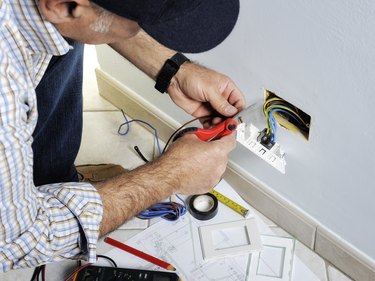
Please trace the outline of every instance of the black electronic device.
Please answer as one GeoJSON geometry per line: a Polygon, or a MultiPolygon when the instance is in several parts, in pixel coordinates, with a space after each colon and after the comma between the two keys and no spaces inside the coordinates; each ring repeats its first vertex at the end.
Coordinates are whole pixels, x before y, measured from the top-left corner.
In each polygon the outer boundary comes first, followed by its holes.
{"type": "Polygon", "coordinates": [[[180,280],[179,276],[175,273],[171,272],[157,271],[135,269],[123,268],[112,267],[96,266],[88,266],[79,271],[73,280],[74,281],[176,281],[180,280]]]}

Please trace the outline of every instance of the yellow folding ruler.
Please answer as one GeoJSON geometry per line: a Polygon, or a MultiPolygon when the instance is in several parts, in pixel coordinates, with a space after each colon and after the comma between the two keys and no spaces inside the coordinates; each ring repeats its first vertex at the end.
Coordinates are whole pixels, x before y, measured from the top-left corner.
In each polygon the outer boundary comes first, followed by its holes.
{"type": "Polygon", "coordinates": [[[246,217],[249,211],[249,210],[235,202],[227,197],[220,193],[215,190],[210,190],[212,191],[208,192],[215,196],[218,200],[219,201],[235,211],[241,215],[245,217],[246,217]]]}

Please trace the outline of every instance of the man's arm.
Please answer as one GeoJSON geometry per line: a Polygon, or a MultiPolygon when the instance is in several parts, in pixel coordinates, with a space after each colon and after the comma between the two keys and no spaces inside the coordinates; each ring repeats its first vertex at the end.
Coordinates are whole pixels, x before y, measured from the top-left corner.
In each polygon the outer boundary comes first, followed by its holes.
{"type": "Polygon", "coordinates": [[[133,216],[149,206],[166,198],[175,193],[190,194],[198,194],[207,192],[215,186],[224,172],[226,167],[228,154],[235,146],[235,141],[233,136],[227,136],[215,141],[207,143],[200,140],[195,135],[187,135],[175,141],[163,155],[156,160],[117,177],[95,185],[101,196],[103,203],[103,218],[101,223],[100,232],[101,236],[115,229],[133,216]]]}
{"type": "MultiPolygon", "coordinates": [[[[224,75],[217,72],[194,63],[185,62],[177,73],[172,79],[171,83],[167,91],[174,102],[187,112],[195,117],[200,117],[217,114],[218,113],[225,116],[232,116],[245,107],[245,99],[241,92],[231,79],[224,75]]],[[[177,52],[162,45],[156,41],[141,29],[138,34],[124,41],[110,44],[111,47],[130,61],[154,80],[167,59],[173,56],[177,52]]]]}
{"type": "MultiPolygon", "coordinates": [[[[165,154],[155,161],[113,179],[95,185],[102,197],[104,212],[100,232],[100,236],[115,229],[125,221],[149,206],[168,197],[174,193],[197,194],[209,191],[220,179],[225,170],[229,153],[235,146],[234,136],[227,136],[221,139],[207,143],[201,141],[194,136],[186,136],[173,143],[165,154]]],[[[202,117],[218,112],[226,116],[231,116],[244,107],[245,102],[242,94],[232,81],[226,76],[196,64],[190,63],[184,63],[178,72],[173,78],[169,87],[168,92],[174,102],[186,111],[196,117],[202,117]]],[[[137,35],[124,41],[110,44],[112,48],[129,60],[154,80],[167,59],[173,56],[176,52],[160,44],[142,30],[137,35]]]]}
{"type": "Polygon", "coordinates": [[[165,61],[177,52],[165,47],[156,41],[151,37],[144,31],[140,30],[136,35],[128,39],[118,42],[109,44],[111,47],[134,64],[146,74],[154,80],[156,79],[158,73],[162,67],[165,61]]]}

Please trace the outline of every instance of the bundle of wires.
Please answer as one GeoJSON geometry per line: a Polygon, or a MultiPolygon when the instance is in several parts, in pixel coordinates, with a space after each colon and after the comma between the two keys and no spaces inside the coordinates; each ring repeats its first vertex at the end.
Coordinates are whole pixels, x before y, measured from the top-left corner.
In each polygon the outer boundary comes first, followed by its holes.
{"type": "Polygon", "coordinates": [[[306,120],[304,113],[294,106],[282,99],[278,97],[272,97],[265,100],[263,107],[263,112],[265,116],[267,123],[267,128],[266,135],[272,142],[276,142],[276,136],[277,124],[275,118],[275,113],[286,120],[290,123],[297,127],[302,134],[307,134],[309,130],[309,120],[306,120]]]}
{"type": "Polygon", "coordinates": [[[157,203],[142,211],[137,215],[138,218],[143,219],[150,219],[159,217],[169,221],[176,221],[179,217],[184,215],[186,213],[187,209],[187,205],[185,201],[180,196],[176,194],[175,196],[183,203],[181,204],[171,201],[167,202],[163,202],[157,203]]]}

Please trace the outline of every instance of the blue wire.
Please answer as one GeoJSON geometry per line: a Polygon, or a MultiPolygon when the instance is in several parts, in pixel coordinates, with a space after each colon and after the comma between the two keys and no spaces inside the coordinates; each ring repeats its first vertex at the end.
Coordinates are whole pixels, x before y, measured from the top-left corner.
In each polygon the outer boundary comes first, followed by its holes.
{"type": "Polygon", "coordinates": [[[185,208],[185,211],[186,213],[187,205],[186,201],[177,194],[175,194],[176,197],[181,201],[182,201],[183,204],[185,208]]]}
{"type": "Polygon", "coordinates": [[[123,110],[121,110],[122,113],[125,120],[125,122],[120,125],[118,129],[118,134],[125,136],[129,131],[130,130],[130,126],[129,124],[133,122],[137,122],[142,123],[150,127],[154,132],[155,137],[159,154],[159,157],[162,153],[161,146],[160,146],[158,134],[156,129],[149,123],[145,121],[137,119],[134,119],[129,121],[126,116],[123,110]],[[121,130],[124,125],[127,125],[127,127],[124,133],[121,133],[121,130]]]}
{"type": "Polygon", "coordinates": [[[180,204],[175,202],[165,202],[157,203],[142,211],[137,215],[138,218],[143,219],[149,219],[161,217],[162,218],[169,221],[176,221],[179,217],[184,215],[187,211],[187,207],[186,203],[180,196],[176,194],[176,196],[181,202],[182,200],[183,205],[180,204]]]}
{"type": "Polygon", "coordinates": [[[300,123],[300,120],[299,120],[291,113],[283,109],[279,108],[275,108],[269,112],[269,116],[271,123],[272,130],[273,132],[272,140],[275,142],[276,142],[276,127],[277,129],[275,117],[273,115],[274,112],[282,112],[288,115],[298,122],[300,123]]]}
{"type": "Polygon", "coordinates": [[[274,109],[270,112],[282,112],[287,114],[291,117],[296,121],[299,123],[301,123],[301,122],[295,115],[288,111],[283,109],[277,108],[275,109],[274,109]]]}
{"type": "Polygon", "coordinates": [[[272,112],[273,111],[269,112],[269,118],[271,126],[272,135],[271,140],[274,142],[276,142],[276,131],[277,127],[276,126],[276,122],[274,116],[273,117],[272,112]]]}

